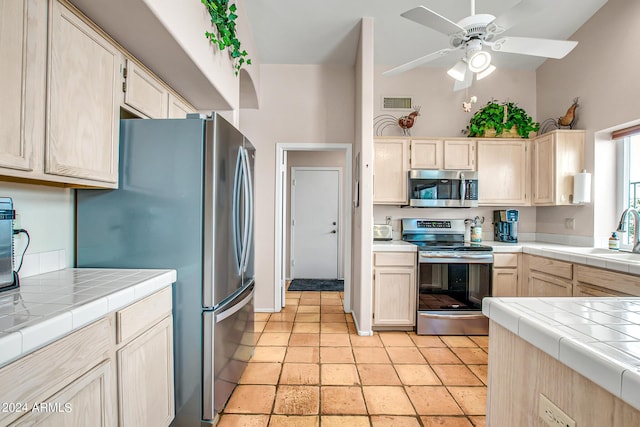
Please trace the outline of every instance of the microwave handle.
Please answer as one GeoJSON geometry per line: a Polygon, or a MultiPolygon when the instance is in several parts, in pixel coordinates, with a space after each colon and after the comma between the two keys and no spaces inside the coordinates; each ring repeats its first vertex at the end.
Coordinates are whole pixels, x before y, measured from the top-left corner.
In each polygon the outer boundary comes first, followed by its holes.
{"type": "Polygon", "coordinates": [[[466,182],[464,177],[464,173],[460,173],[460,196],[461,204],[464,205],[466,196],[466,182]]]}

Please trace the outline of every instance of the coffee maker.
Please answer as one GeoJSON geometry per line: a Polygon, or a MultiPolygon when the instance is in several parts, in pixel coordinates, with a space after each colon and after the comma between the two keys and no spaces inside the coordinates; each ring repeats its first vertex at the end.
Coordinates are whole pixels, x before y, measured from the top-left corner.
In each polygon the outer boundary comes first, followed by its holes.
{"type": "Polygon", "coordinates": [[[494,240],[497,241],[511,243],[518,243],[518,218],[519,214],[518,210],[512,209],[508,209],[506,210],[494,210],[494,240]]]}
{"type": "Polygon", "coordinates": [[[13,209],[13,203],[11,198],[7,197],[0,197],[0,291],[12,289],[19,286],[18,276],[14,269],[13,234],[13,222],[15,218],[15,212],[13,209]]]}

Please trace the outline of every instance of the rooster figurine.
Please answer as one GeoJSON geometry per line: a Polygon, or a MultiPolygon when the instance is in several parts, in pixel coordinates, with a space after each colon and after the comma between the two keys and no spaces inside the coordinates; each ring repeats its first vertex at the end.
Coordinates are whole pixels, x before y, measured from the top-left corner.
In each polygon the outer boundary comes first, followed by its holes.
{"type": "Polygon", "coordinates": [[[559,126],[568,126],[571,130],[576,119],[575,109],[580,105],[578,103],[579,97],[576,97],[573,101],[573,103],[566,112],[564,116],[558,118],[557,122],[559,126]]]}
{"type": "Polygon", "coordinates": [[[410,114],[396,118],[395,116],[388,114],[380,115],[375,118],[374,125],[376,135],[381,137],[383,130],[389,126],[397,126],[401,128],[403,136],[410,136],[410,130],[413,126],[417,117],[420,115],[420,106],[416,106],[410,114]]]}

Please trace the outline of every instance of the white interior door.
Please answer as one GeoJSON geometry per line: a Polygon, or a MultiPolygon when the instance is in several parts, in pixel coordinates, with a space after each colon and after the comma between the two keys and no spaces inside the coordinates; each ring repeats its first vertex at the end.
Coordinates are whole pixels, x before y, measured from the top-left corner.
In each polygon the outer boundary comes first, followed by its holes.
{"type": "Polygon", "coordinates": [[[292,168],[291,185],[291,274],[292,278],[338,279],[339,246],[340,242],[340,170],[325,168],[292,168]]]}

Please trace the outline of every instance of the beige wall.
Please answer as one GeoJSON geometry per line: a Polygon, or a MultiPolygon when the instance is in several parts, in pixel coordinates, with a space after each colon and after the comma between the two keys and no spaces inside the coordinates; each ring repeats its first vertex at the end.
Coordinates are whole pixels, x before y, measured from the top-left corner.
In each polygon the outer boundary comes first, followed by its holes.
{"type": "MultiPolygon", "coordinates": [[[[396,117],[408,114],[408,111],[390,111],[381,109],[382,96],[412,96],[415,105],[421,106],[420,114],[411,130],[412,136],[425,136],[429,137],[446,136],[451,137],[464,135],[460,132],[465,129],[474,113],[492,99],[515,102],[536,119],[536,76],[534,71],[508,70],[499,68],[491,75],[479,82],[474,81],[473,86],[466,91],[453,92],[453,79],[446,74],[446,69],[422,67],[391,77],[381,76],[388,67],[377,66],[375,70],[374,79],[374,113],[376,117],[382,114],[390,114],[396,117]],[[462,111],[462,103],[474,95],[479,99],[469,114],[462,111]]],[[[399,127],[385,128],[384,135],[402,135],[399,127]]]]}
{"type": "MultiPolygon", "coordinates": [[[[342,192],[343,200],[346,193],[345,188],[351,184],[346,182],[345,171],[345,154],[343,150],[340,151],[288,151],[287,156],[287,168],[288,174],[286,178],[287,185],[286,204],[287,208],[286,217],[286,223],[291,225],[291,168],[296,167],[336,167],[342,169],[342,192]]],[[[286,277],[291,278],[290,270],[291,248],[291,239],[290,230],[288,228],[285,242],[286,250],[286,277]]],[[[341,233],[340,238],[341,249],[340,252],[342,261],[339,264],[338,275],[339,279],[344,277],[344,261],[345,257],[344,246],[344,237],[341,233]]],[[[349,209],[349,201],[341,200],[342,209],[349,209]]]]}
{"type": "Polygon", "coordinates": [[[257,310],[273,310],[275,297],[274,292],[275,205],[276,143],[353,143],[355,110],[354,103],[354,68],[350,66],[282,65],[264,65],[260,65],[260,110],[241,110],[240,129],[252,142],[256,149],[255,177],[256,205],[255,237],[256,249],[255,267],[256,277],[256,294],[255,305],[257,310]]]}
{"type": "Polygon", "coordinates": [[[539,208],[537,214],[537,231],[543,233],[594,235],[597,244],[608,236],[617,224],[619,210],[613,207],[612,190],[615,186],[615,167],[611,167],[611,153],[608,132],[604,132],[604,139],[596,143],[596,135],[601,131],[618,127],[626,123],[640,120],[640,110],[638,106],[640,57],[638,53],[640,2],[629,0],[610,0],[570,38],[579,42],[576,48],[566,57],[560,61],[548,60],[537,70],[538,119],[562,117],[575,96],[581,97],[576,128],[586,129],[585,161],[587,170],[593,173],[593,203],[583,207],[539,208]],[[565,230],[562,225],[565,217],[576,217],[576,230],[565,230]]]}

